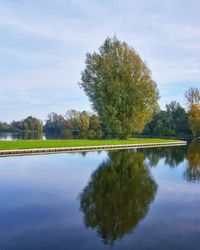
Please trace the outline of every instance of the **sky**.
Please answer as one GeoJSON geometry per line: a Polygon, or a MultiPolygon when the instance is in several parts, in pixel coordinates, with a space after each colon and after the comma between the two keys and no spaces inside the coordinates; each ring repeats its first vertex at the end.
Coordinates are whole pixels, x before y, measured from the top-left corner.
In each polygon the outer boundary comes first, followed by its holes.
{"type": "Polygon", "coordinates": [[[152,73],[152,78],[157,84],[160,94],[159,103],[162,109],[173,100],[180,102],[185,107],[184,94],[189,87],[200,87],[200,0],[194,0],[84,0],[0,0],[0,121],[20,120],[30,115],[45,120],[49,112],[56,112],[64,115],[68,109],[86,110],[90,111],[91,107],[88,99],[78,84],[81,78],[81,72],[84,68],[85,53],[97,51],[106,38],[116,35],[118,39],[125,41],[139,53],[142,59],[146,62],[152,73]]]}

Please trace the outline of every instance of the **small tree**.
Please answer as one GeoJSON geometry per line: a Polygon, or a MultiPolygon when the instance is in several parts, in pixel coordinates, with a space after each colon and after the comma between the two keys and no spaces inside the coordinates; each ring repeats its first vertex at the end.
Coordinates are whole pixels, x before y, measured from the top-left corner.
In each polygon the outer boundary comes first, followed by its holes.
{"type": "Polygon", "coordinates": [[[194,137],[197,137],[200,133],[200,89],[196,88],[191,88],[185,93],[185,97],[188,105],[189,113],[189,124],[192,131],[194,137]]]}
{"type": "Polygon", "coordinates": [[[192,104],[189,112],[189,121],[190,127],[192,131],[194,137],[196,137],[200,135],[200,105],[196,104],[192,104]]]}
{"type": "Polygon", "coordinates": [[[188,91],[185,92],[185,96],[188,107],[189,107],[193,104],[198,104],[196,103],[200,104],[200,89],[191,87],[188,91]]]}
{"type": "Polygon", "coordinates": [[[71,120],[71,121],[73,125],[73,129],[74,131],[78,131],[82,133],[86,133],[88,131],[90,123],[90,118],[89,113],[85,111],[81,112],[77,111],[72,109],[73,110],[68,110],[66,114],[67,119],[71,120]]]}
{"type": "Polygon", "coordinates": [[[90,130],[92,130],[96,131],[101,128],[101,121],[99,117],[97,115],[93,114],[90,116],[90,128],[89,126],[90,130]]]}
{"type": "Polygon", "coordinates": [[[159,96],[156,84],[151,77],[151,73],[147,66],[133,48],[131,48],[124,42],[119,41],[116,37],[113,38],[107,38],[104,43],[100,48],[98,53],[94,52],[93,54],[88,53],[86,57],[86,66],[82,74],[80,85],[84,90],[89,99],[92,104],[93,109],[97,112],[103,123],[105,123],[109,130],[118,134],[122,138],[126,138],[131,132],[141,132],[145,124],[151,119],[154,108],[158,105],[157,102],[159,96]]]}
{"type": "Polygon", "coordinates": [[[80,113],[80,123],[79,128],[81,132],[86,133],[88,131],[89,127],[90,118],[88,113],[85,111],[84,111],[80,113]]]}
{"type": "Polygon", "coordinates": [[[66,127],[66,121],[63,116],[58,114],[54,112],[53,112],[49,114],[48,113],[48,118],[46,122],[45,129],[46,132],[59,132],[63,131],[66,127]]]}
{"type": "Polygon", "coordinates": [[[68,121],[69,119],[72,123],[72,125],[73,131],[77,131],[79,130],[80,120],[80,112],[73,109],[69,110],[68,110],[66,114],[66,117],[68,121]]]}

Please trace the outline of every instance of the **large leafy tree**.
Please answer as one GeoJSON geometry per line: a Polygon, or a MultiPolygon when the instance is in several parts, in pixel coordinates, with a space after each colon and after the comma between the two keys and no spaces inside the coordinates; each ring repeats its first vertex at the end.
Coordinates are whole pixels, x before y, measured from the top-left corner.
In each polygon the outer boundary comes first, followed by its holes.
{"type": "Polygon", "coordinates": [[[112,38],[107,38],[104,43],[99,49],[98,53],[94,52],[93,54],[88,53],[86,57],[86,66],[82,74],[80,85],[84,90],[92,104],[92,106],[111,132],[115,132],[122,137],[126,137],[133,132],[141,132],[145,124],[151,119],[153,111],[157,106],[157,101],[159,96],[156,84],[152,79],[150,70],[133,48],[131,48],[124,42],[119,41],[116,37],[112,38]]]}

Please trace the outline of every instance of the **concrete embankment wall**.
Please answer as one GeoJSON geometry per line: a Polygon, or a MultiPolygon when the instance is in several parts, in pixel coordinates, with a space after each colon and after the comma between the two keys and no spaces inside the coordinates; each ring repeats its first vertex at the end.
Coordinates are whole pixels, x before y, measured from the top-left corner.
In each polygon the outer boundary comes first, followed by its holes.
{"type": "Polygon", "coordinates": [[[177,142],[157,143],[153,143],[135,144],[131,144],[113,145],[95,146],[91,146],[71,147],[49,148],[44,148],[26,149],[6,150],[0,150],[0,157],[17,156],[29,155],[44,154],[62,153],[71,152],[80,152],[95,151],[116,150],[120,149],[137,148],[159,147],[174,146],[178,146],[187,145],[187,141],[180,141],[182,142],[177,142]]]}

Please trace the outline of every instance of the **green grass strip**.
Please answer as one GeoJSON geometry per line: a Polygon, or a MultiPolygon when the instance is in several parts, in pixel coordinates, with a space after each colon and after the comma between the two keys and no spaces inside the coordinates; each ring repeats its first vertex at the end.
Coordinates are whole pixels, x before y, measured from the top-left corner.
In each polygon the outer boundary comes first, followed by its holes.
{"type": "Polygon", "coordinates": [[[43,148],[49,148],[68,147],[89,146],[101,146],[112,145],[133,144],[137,144],[156,143],[177,142],[181,142],[178,140],[158,139],[154,138],[129,138],[131,139],[123,140],[116,139],[98,140],[86,140],[82,139],[64,140],[26,140],[6,141],[0,141],[0,150],[24,149],[43,148]]]}

